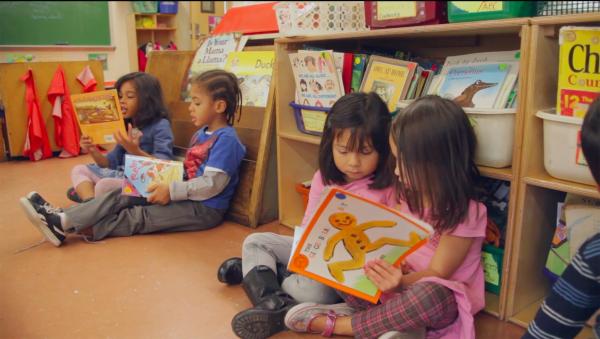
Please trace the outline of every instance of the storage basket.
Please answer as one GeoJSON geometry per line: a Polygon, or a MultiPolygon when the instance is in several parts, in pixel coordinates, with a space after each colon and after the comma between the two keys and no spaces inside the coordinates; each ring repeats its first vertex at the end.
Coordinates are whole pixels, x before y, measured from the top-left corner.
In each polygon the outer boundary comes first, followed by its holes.
{"type": "Polygon", "coordinates": [[[304,209],[305,211],[308,205],[309,196],[310,188],[305,186],[301,183],[296,183],[295,186],[296,191],[301,195],[304,209]]]}
{"type": "Polygon", "coordinates": [[[158,11],[158,1],[132,1],[133,11],[136,13],[157,13],[158,11]]]}
{"type": "Polygon", "coordinates": [[[536,10],[536,16],[552,16],[557,15],[572,14],[594,12],[600,12],[600,1],[537,1],[536,10]]]}
{"type": "Polygon", "coordinates": [[[279,2],[274,7],[280,34],[286,36],[311,35],[341,32],[352,32],[368,30],[365,23],[364,1],[347,1],[345,2],[279,2]]]}
{"type": "Polygon", "coordinates": [[[168,14],[176,14],[178,11],[178,2],[176,1],[159,1],[158,3],[159,13],[168,14]]]}
{"type": "Polygon", "coordinates": [[[447,2],[438,1],[365,1],[365,17],[367,26],[371,29],[417,25],[439,24],[447,22],[447,2]]]}
{"type": "Polygon", "coordinates": [[[535,2],[529,1],[448,1],[448,22],[458,22],[503,19],[510,18],[532,16],[535,12],[535,2]]]}
{"type": "Polygon", "coordinates": [[[316,107],[310,106],[300,105],[290,101],[290,105],[294,111],[294,115],[296,123],[298,130],[304,133],[314,135],[321,136],[327,115],[331,108],[316,107]]]}
{"type": "Polygon", "coordinates": [[[581,150],[580,141],[580,132],[583,119],[579,118],[559,115],[548,112],[539,111],[536,115],[543,120],[543,134],[544,166],[547,172],[552,176],[561,179],[595,186],[595,182],[581,150]]]}
{"type": "Polygon", "coordinates": [[[494,245],[484,244],[482,252],[482,263],[484,268],[485,280],[485,289],[490,292],[499,295],[501,286],[503,263],[504,249],[493,246],[494,245]]]}

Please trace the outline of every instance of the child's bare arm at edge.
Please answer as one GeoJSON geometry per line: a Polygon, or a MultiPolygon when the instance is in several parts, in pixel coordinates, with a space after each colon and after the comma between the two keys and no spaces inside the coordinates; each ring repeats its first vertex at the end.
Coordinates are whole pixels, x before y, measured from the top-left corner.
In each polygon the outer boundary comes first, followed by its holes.
{"type": "Polygon", "coordinates": [[[441,235],[439,244],[429,265],[425,270],[403,274],[401,268],[397,268],[380,259],[370,262],[365,265],[365,272],[367,276],[378,288],[384,292],[391,292],[410,285],[425,277],[438,277],[444,279],[450,278],[463,262],[474,240],[473,238],[469,238],[446,235],[441,235]]]}
{"type": "Polygon", "coordinates": [[[475,238],[470,238],[447,235],[442,235],[438,246],[430,263],[428,268],[422,271],[407,274],[403,280],[402,285],[407,286],[415,282],[424,277],[438,277],[444,279],[450,278],[463,262],[468,253],[471,246],[475,238]]]}

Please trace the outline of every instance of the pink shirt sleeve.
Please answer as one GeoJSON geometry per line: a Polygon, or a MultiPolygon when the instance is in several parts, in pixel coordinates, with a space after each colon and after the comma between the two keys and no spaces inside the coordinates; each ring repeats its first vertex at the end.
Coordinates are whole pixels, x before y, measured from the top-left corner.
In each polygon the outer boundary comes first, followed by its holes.
{"type": "Polygon", "coordinates": [[[456,228],[449,235],[471,238],[481,237],[485,237],[486,233],[487,219],[487,210],[484,204],[475,201],[471,201],[469,207],[468,214],[464,222],[458,224],[456,228]]]}
{"type": "Polygon", "coordinates": [[[309,193],[309,198],[308,203],[301,226],[306,228],[306,226],[315,212],[319,204],[321,197],[322,192],[324,188],[322,177],[319,170],[314,175],[311,183],[311,187],[309,193]]]}

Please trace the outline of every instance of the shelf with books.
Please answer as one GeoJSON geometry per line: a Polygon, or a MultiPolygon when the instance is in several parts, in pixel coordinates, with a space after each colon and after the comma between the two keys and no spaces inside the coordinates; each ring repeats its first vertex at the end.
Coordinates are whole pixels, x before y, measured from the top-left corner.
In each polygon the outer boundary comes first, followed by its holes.
{"type": "MultiPolygon", "coordinates": [[[[291,226],[297,225],[302,219],[304,210],[301,197],[295,190],[295,184],[306,180],[310,180],[317,168],[317,155],[320,138],[302,133],[298,129],[290,102],[295,100],[296,90],[295,80],[289,55],[303,49],[330,49],[341,52],[352,52],[371,51],[375,49],[399,50],[412,53],[425,58],[441,58],[472,53],[520,50],[520,60],[518,96],[524,96],[529,52],[529,30],[528,19],[509,19],[505,20],[384,29],[375,31],[276,39],[277,86],[276,97],[276,123],[278,147],[279,204],[280,220],[284,225],[291,226]]],[[[479,166],[482,176],[508,181],[511,185],[506,232],[506,240],[501,289],[499,295],[486,292],[486,311],[498,317],[503,318],[505,304],[508,267],[518,187],[518,177],[521,154],[523,104],[519,103],[516,108],[512,149],[512,166],[503,168],[479,166]]]]}
{"type": "MultiPolygon", "coordinates": [[[[508,282],[506,294],[506,318],[510,321],[525,327],[534,317],[539,307],[550,290],[551,284],[543,273],[556,223],[557,203],[563,201],[567,193],[598,199],[600,195],[595,186],[555,178],[550,175],[544,164],[544,121],[536,115],[538,111],[556,107],[558,86],[559,46],[558,32],[562,26],[597,26],[600,21],[600,13],[537,18],[531,18],[530,50],[529,63],[525,90],[520,169],[517,173],[519,185],[512,239],[511,259],[508,268],[508,282]]],[[[577,160],[575,156],[565,155],[560,160],[565,162],[577,160]]],[[[577,337],[586,337],[590,336],[588,327],[577,337]]],[[[561,142],[567,142],[567,135],[560,133],[561,142]]]]}

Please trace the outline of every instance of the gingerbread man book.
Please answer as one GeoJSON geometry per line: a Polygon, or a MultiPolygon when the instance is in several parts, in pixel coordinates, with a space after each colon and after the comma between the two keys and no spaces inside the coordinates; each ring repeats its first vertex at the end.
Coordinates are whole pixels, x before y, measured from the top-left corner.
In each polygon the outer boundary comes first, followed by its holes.
{"type": "Polygon", "coordinates": [[[324,193],[324,198],[294,247],[288,267],[289,270],[308,277],[347,293],[377,304],[381,293],[371,281],[365,276],[363,267],[367,261],[377,258],[381,258],[398,267],[405,258],[425,243],[432,232],[431,226],[395,210],[340,189],[332,188],[324,193]]]}

